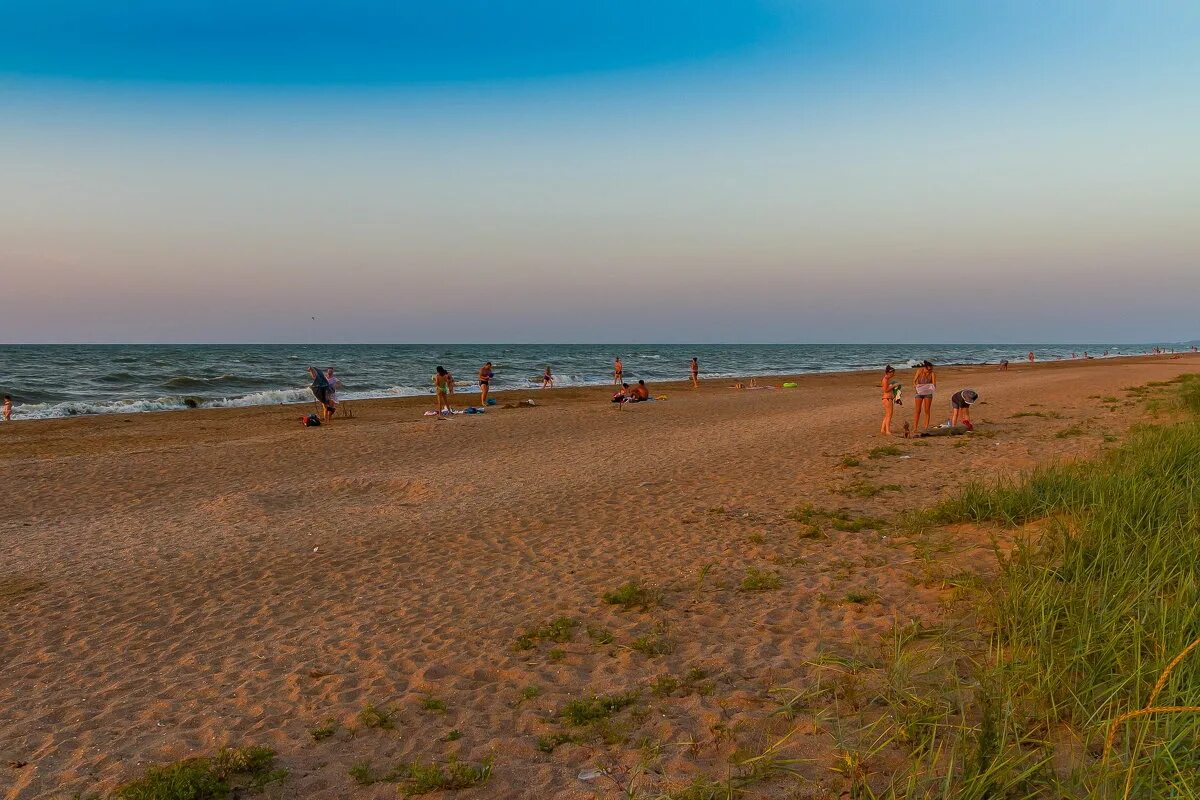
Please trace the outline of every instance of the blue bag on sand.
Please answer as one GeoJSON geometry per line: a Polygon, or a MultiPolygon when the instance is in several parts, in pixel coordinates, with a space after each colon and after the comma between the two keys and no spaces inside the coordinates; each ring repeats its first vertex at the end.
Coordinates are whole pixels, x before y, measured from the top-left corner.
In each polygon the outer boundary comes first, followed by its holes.
{"type": "Polygon", "coordinates": [[[487,406],[492,406],[496,404],[497,402],[495,398],[488,398],[486,402],[487,406]]]}

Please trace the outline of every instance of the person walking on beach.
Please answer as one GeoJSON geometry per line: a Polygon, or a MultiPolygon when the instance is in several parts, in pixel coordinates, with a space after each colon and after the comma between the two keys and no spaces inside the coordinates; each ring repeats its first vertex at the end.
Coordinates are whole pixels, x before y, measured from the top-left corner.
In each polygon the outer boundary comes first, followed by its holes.
{"type": "Polygon", "coordinates": [[[893,366],[887,364],[881,383],[881,391],[883,407],[883,420],[881,426],[881,434],[891,436],[890,423],[892,418],[894,405],[893,377],[896,371],[893,366]]]}
{"type": "Polygon", "coordinates": [[[926,359],[918,368],[914,378],[915,402],[913,430],[919,432],[921,428],[922,409],[924,410],[925,422],[925,430],[931,426],[931,406],[936,387],[936,379],[932,363],[926,359]]]}
{"type": "Polygon", "coordinates": [[[488,397],[490,382],[494,375],[492,362],[488,361],[480,369],[478,375],[480,390],[480,405],[486,408],[488,397]]]}
{"type": "Polygon", "coordinates": [[[613,375],[613,385],[623,385],[623,365],[620,357],[618,356],[614,358],[613,375]]]}
{"type": "Polygon", "coordinates": [[[545,369],[542,379],[542,389],[553,388],[554,379],[551,368],[548,364],[545,369]]]}
{"type": "Polygon", "coordinates": [[[3,398],[2,414],[5,422],[11,421],[12,415],[12,400],[11,395],[5,394],[3,398]]]}
{"type": "Polygon", "coordinates": [[[690,364],[690,380],[693,389],[698,389],[698,358],[692,357],[690,364]]]}
{"type": "Polygon", "coordinates": [[[1030,364],[1033,364],[1035,361],[1035,355],[1033,351],[1029,351],[1027,355],[1027,359],[1030,364]]]}
{"type": "Polygon", "coordinates": [[[971,405],[977,401],[978,397],[977,393],[971,389],[964,389],[957,392],[952,396],[951,403],[952,408],[951,419],[951,427],[956,426],[962,423],[969,425],[970,421],[969,409],[971,405]]]}
{"type": "Polygon", "coordinates": [[[315,367],[310,366],[307,371],[312,379],[310,388],[316,400],[320,404],[322,411],[322,418],[324,422],[329,422],[337,409],[332,398],[332,390],[328,381],[323,373],[315,367]]]}
{"type": "Polygon", "coordinates": [[[437,404],[437,413],[445,415],[453,414],[449,401],[449,397],[454,391],[454,378],[444,367],[439,365],[433,377],[437,404]]]}

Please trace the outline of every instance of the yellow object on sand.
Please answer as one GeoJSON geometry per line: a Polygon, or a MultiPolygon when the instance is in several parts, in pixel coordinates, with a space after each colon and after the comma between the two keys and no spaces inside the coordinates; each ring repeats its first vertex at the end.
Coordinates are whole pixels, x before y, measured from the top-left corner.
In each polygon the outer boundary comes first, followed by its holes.
{"type": "Polygon", "coordinates": [[[668,399],[667,396],[663,395],[664,396],[657,396],[655,399],[658,401],[664,401],[668,399]]]}

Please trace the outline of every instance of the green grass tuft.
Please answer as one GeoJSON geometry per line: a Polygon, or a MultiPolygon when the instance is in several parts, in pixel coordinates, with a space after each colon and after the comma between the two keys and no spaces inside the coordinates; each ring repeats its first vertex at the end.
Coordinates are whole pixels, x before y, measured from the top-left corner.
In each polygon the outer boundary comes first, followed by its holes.
{"type": "Polygon", "coordinates": [[[740,591],[747,592],[766,591],[779,589],[781,585],[781,580],[778,574],[750,567],[740,585],[740,591]]]}
{"type": "Polygon", "coordinates": [[[626,610],[638,609],[645,611],[658,604],[661,600],[662,593],[660,589],[643,586],[638,580],[630,580],[617,589],[604,594],[601,598],[610,605],[619,605],[626,610]]]}
{"type": "Polygon", "coordinates": [[[622,693],[603,695],[594,695],[569,701],[563,707],[559,713],[561,719],[571,725],[580,726],[589,725],[609,718],[625,708],[632,706],[639,698],[640,694],[636,689],[622,693]]]}
{"type": "Polygon", "coordinates": [[[222,800],[243,789],[252,791],[282,780],[287,776],[287,770],[274,768],[275,752],[267,747],[248,747],[235,749],[223,749],[212,757],[189,758],[172,764],[149,767],[142,777],[118,787],[111,794],[112,800],[222,800]]]}

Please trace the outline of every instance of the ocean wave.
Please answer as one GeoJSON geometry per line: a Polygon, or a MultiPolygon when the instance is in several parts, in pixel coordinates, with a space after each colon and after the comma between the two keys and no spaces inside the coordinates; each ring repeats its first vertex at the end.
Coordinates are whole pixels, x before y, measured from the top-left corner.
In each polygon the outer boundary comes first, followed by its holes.
{"type": "Polygon", "coordinates": [[[191,388],[202,389],[212,387],[239,385],[250,387],[259,385],[263,382],[257,378],[230,374],[221,374],[223,375],[207,378],[199,378],[185,375],[170,378],[160,384],[163,388],[174,389],[182,389],[191,388]]]}

